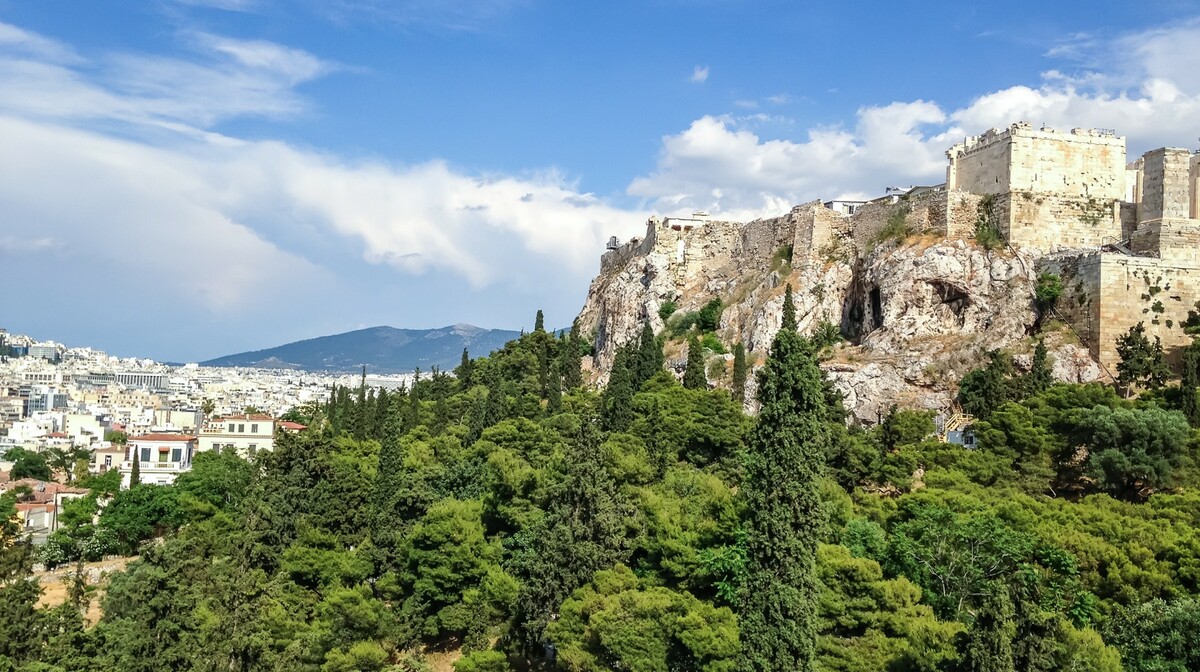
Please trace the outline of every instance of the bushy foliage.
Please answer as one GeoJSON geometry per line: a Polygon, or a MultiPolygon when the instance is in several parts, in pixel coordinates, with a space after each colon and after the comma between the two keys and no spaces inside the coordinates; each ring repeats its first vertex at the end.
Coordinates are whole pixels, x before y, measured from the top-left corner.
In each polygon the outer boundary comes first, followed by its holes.
{"type": "Polygon", "coordinates": [[[1033,371],[1018,374],[1007,355],[995,352],[985,368],[968,376],[962,399],[977,415],[974,448],[938,442],[931,413],[895,408],[872,429],[845,425],[817,361],[817,349],[795,332],[794,303],[785,299],[785,325],[757,381],[762,412],[753,420],[726,390],[682,386],[662,367],[660,341],[649,331],[625,349],[604,393],[586,390],[569,370],[585,350],[579,337],[534,330],[489,356],[460,364],[458,378],[427,372],[408,390],[335,389],[327,401],[303,409],[308,431],[280,436],[275,450],[249,463],[231,454],[204,454],[171,486],[136,485],[120,492],[108,477],[83,479],[92,494],[68,503],[39,557],[50,565],[140,552],[108,585],[99,623],[87,626],[79,599],[50,609],[37,607],[40,589],[29,577],[35,554],[15,524],[18,492],[0,496],[0,664],[23,670],[289,669],[298,671],[428,669],[419,651],[461,650],[458,672],[539,668],[661,670],[798,669],[867,670],[1195,670],[1200,537],[1197,449],[1182,393],[1126,399],[1105,385],[1053,385],[1035,349],[1033,371]]]}

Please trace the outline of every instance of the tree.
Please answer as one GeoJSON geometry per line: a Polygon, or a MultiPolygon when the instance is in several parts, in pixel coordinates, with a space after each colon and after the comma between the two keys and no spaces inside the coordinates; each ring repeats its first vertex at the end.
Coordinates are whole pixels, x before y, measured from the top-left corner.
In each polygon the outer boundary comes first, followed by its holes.
{"type": "Polygon", "coordinates": [[[661,346],[654,334],[649,322],[645,322],[638,341],[637,368],[633,383],[635,390],[640,389],[645,382],[654,376],[654,374],[663,369],[664,359],[661,346]]]}
{"type": "Polygon", "coordinates": [[[1166,362],[1161,340],[1156,336],[1152,344],[1146,335],[1144,323],[1140,322],[1117,339],[1117,352],[1121,360],[1117,365],[1118,374],[1117,379],[1118,384],[1128,395],[1134,386],[1138,386],[1149,389],[1157,389],[1163,386],[1170,375],[1170,370],[1166,362]]]}
{"type": "Polygon", "coordinates": [[[454,373],[460,384],[460,388],[464,390],[469,389],[473,383],[473,366],[469,354],[468,349],[464,347],[459,366],[455,369],[454,373]]]}
{"type": "Polygon", "coordinates": [[[1193,426],[1200,426],[1200,383],[1200,338],[1196,338],[1183,352],[1180,389],[1181,401],[1181,408],[1193,426]]]}
{"type": "Polygon", "coordinates": [[[10,471],[9,476],[11,480],[18,480],[28,478],[43,481],[49,481],[52,477],[51,468],[47,463],[45,454],[30,451],[19,447],[9,448],[5,455],[5,459],[14,463],[10,471]]]}
{"type": "Polygon", "coordinates": [[[215,403],[210,399],[207,398],[202,401],[201,406],[201,411],[205,418],[207,418],[211,416],[215,410],[215,403]]]}
{"type": "Polygon", "coordinates": [[[551,416],[561,411],[562,405],[562,362],[560,358],[554,361],[550,372],[547,389],[547,411],[551,416]]]}
{"type": "Polygon", "coordinates": [[[528,652],[542,651],[547,627],[559,605],[575,590],[588,582],[597,571],[627,560],[629,549],[625,534],[625,522],[632,513],[603,465],[597,429],[591,419],[586,418],[581,421],[579,433],[568,450],[561,482],[555,489],[544,522],[525,531],[516,542],[526,547],[514,554],[515,573],[523,580],[517,603],[515,619],[520,641],[528,652]]]}
{"type": "Polygon", "coordinates": [[[140,466],[141,456],[137,454],[137,450],[135,448],[131,462],[132,462],[129,485],[130,489],[140,484],[140,466]]]}
{"type": "Polygon", "coordinates": [[[544,317],[543,312],[540,308],[536,314],[535,319],[534,332],[544,332],[544,317]]]}
{"type": "Polygon", "coordinates": [[[714,332],[718,327],[721,314],[723,310],[723,304],[719,298],[714,298],[704,305],[698,313],[696,321],[697,329],[702,332],[714,332]]]}
{"type": "Polygon", "coordinates": [[[685,389],[707,389],[707,380],[704,362],[703,349],[697,336],[694,334],[689,338],[688,345],[687,361],[682,383],[685,389]]]}
{"type": "Polygon", "coordinates": [[[734,346],[734,355],[732,377],[732,393],[734,400],[740,403],[745,403],[746,392],[745,388],[748,376],[748,365],[746,359],[746,353],[745,346],[740,342],[734,346]]]}
{"type": "Polygon", "coordinates": [[[1042,273],[1038,275],[1035,291],[1035,304],[1040,314],[1053,310],[1063,291],[1060,275],[1050,273],[1042,273]]]}
{"type": "Polygon", "coordinates": [[[1017,388],[1012,381],[1013,368],[1011,358],[999,349],[988,352],[988,363],[984,368],[974,370],[966,374],[961,380],[958,399],[964,411],[981,419],[986,419],[990,413],[1001,405],[1018,397],[1017,388]]]}
{"type": "Polygon", "coordinates": [[[786,287],[782,309],[781,329],[796,331],[797,325],[792,287],[789,283],[786,287]]]}
{"type": "Polygon", "coordinates": [[[68,484],[73,483],[75,475],[74,471],[77,461],[90,457],[90,452],[85,448],[74,446],[68,447],[53,447],[44,452],[46,464],[55,471],[65,474],[68,484]]]}
{"type": "Polygon", "coordinates": [[[812,346],[794,330],[794,315],[785,314],[786,327],[776,333],[767,362],[758,375],[758,396],[762,407],[748,443],[744,483],[740,492],[745,492],[747,577],[740,595],[739,616],[742,646],[740,664],[742,670],[812,670],[814,665],[817,619],[815,560],[823,518],[818,496],[818,478],[830,445],[822,377],[812,346]]]}
{"type": "Polygon", "coordinates": [[[1170,602],[1158,599],[1118,610],[1105,629],[1104,640],[1113,644],[1120,650],[1123,667],[1130,672],[1182,672],[1200,669],[1200,649],[1197,645],[1196,633],[1200,632],[1200,599],[1189,597],[1170,602]]]}
{"type": "Polygon", "coordinates": [[[607,431],[626,431],[633,419],[632,403],[634,392],[629,349],[623,346],[617,350],[614,360],[609,382],[601,398],[601,426],[607,431]]]}
{"type": "Polygon", "coordinates": [[[1032,359],[1030,370],[1025,377],[1025,394],[1029,396],[1039,394],[1049,388],[1053,383],[1053,377],[1052,370],[1048,362],[1048,352],[1043,339],[1039,339],[1035,348],[1032,359]]]}
{"type": "Polygon", "coordinates": [[[581,346],[578,319],[575,319],[566,342],[566,347],[562,348],[563,388],[569,392],[578,389],[582,386],[581,351],[581,346]]]}

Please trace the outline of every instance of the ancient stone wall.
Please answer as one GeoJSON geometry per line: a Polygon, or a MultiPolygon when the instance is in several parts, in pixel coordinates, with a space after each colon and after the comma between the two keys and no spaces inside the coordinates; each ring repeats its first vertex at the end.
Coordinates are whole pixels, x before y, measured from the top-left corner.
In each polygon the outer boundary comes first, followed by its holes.
{"type": "Polygon", "coordinates": [[[755,220],[745,225],[741,230],[740,243],[740,255],[753,259],[769,259],[783,246],[793,246],[796,233],[797,223],[802,217],[797,211],[802,206],[798,206],[786,215],[779,217],[755,220]]]}
{"type": "Polygon", "coordinates": [[[1092,248],[1126,239],[1121,218],[1121,203],[1117,200],[1021,191],[995,196],[995,214],[1003,235],[1011,244],[1048,251],[1057,249],[1092,248]]]}
{"type": "Polygon", "coordinates": [[[1186,219],[1161,219],[1142,223],[1133,234],[1131,241],[1132,250],[1139,255],[1157,257],[1169,262],[1200,263],[1200,220],[1186,219]]]}
{"type": "Polygon", "coordinates": [[[963,191],[947,191],[946,234],[948,238],[954,238],[963,239],[972,237],[979,217],[979,207],[984,196],[963,191]]]}
{"type": "Polygon", "coordinates": [[[795,220],[793,247],[793,259],[817,258],[828,253],[832,247],[849,236],[851,219],[822,205],[819,200],[794,207],[791,214],[795,220]]]}
{"type": "Polygon", "coordinates": [[[1190,190],[1189,188],[1190,202],[1190,218],[1195,219],[1200,219],[1200,151],[1192,156],[1190,160],[1189,176],[1190,190]]]}
{"type": "Polygon", "coordinates": [[[1014,190],[1109,201],[1124,199],[1126,192],[1125,139],[1106,131],[1073,128],[1069,133],[1046,129],[1034,129],[1026,123],[1017,123],[1004,130],[992,130],[953,146],[947,153],[950,162],[947,173],[947,187],[979,194],[1003,194],[1014,190]]]}
{"type": "Polygon", "coordinates": [[[1188,263],[1119,254],[1098,252],[1083,255],[1048,257],[1039,262],[1039,269],[1060,274],[1065,291],[1057,303],[1057,309],[1072,326],[1093,355],[1114,375],[1119,358],[1116,349],[1117,339],[1138,323],[1143,323],[1150,338],[1160,337],[1170,360],[1177,362],[1183,348],[1192,342],[1192,337],[1183,331],[1183,323],[1200,298],[1200,263],[1188,263]]]}
{"type": "Polygon", "coordinates": [[[699,219],[666,218],[654,224],[653,244],[649,252],[662,255],[670,260],[670,267],[677,285],[683,285],[691,278],[701,275],[705,268],[715,268],[728,262],[740,247],[741,231],[743,227],[742,223],[699,219]]]}
{"type": "MultiPolygon", "coordinates": [[[[601,266],[600,273],[605,274],[614,272],[624,267],[632,258],[641,254],[645,254],[648,249],[653,246],[653,238],[640,239],[635,237],[616,249],[607,250],[601,257],[601,266]]],[[[650,235],[653,236],[653,227],[650,227],[650,235]]]]}
{"type": "Polygon", "coordinates": [[[1082,254],[1069,254],[1051,255],[1038,260],[1037,273],[1051,273],[1059,276],[1064,290],[1055,305],[1055,312],[1072,327],[1083,345],[1088,348],[1093,357],[1098,357],[1101,338],[1100,331],[1101,252],[1082,254]]]}
{"type": "Polygon", "coordinates": [[[1142,158],[1141,193],[1139,204],[1139,222],[1167,218],[1187,218],[1191,216],[1191,202],[1192,183],[1190,179],[1190,171],[1191,153],[1184,149],[1162,148],[1145,153],[1142,158]]]}

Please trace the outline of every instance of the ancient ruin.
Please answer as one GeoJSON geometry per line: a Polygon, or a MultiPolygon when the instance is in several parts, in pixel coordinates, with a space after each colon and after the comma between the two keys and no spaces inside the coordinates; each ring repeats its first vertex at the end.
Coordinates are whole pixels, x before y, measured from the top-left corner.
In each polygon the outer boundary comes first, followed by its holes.
{"type": "MultiPolygon", "coordinates": [[[[1200,298],[1200,154],[1173,148],[1156,149],[1127,164],[1125,138],[1103,129],[1052,130],[1019,123],[971,137],[949,149],[945,184],[890,191],[885,197],[862,203],[812,201],[795,207],[785,216],[746,223],[715,221],[700,212],[688,218],[650,217],[645,237],[609,246],[580,319],[584,327],[595,331],[596,368],[603,378],[616,347],[632,338],[646,320],[659,331],[667,325],[658,312],[667,301],[690,309],[716,296],[726,304],[721,335],[729,343],[740,341],[761,356],[778,325],[782,286],[789,282],[796,290],[801,329],[813,329],[823,322],[835,324],[857,349],[845,353],[862,361],[832,361],[826,366],[853,399],[856,381],[872,370],[872,384],[890,388],[890,401],[916,400],[927,408],[948,403],[963,352],[996,347],[1026,348],[1037,320],[1032,294],[1039,273],[1058,273],[1065,289],[1054,312],[1074,334],[1056,350],[1063,378],[1084,379],[1114,371],[1116,338],[1141,321],[1173,357],[1192,340],[1183,327],[1200,298]],[[1101,367],[1078,361],[1083,353],[1101,367]],[[981,244],[989,231],[993,244],[981,244]]],[[[876,408],[858,414],[868,421],[876,408]]]]}

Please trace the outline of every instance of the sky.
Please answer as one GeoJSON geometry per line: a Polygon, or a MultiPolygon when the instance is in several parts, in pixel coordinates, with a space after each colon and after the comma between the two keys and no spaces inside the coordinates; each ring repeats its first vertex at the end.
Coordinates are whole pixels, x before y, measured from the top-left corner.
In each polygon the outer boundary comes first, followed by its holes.
{"type": "Polygon", "coordinates": [[[494,328],[529,328],[539,307],[550,325],[567,326],[581,307],[607,237],[641,235],[648,216],[705,210],[726,220],[778,215],[807,200],[880,195],[886,186],[943,182],[946,148],[963,137],[1024,120],[1039,126],[1110,128],[1127,137],[1130,156],[1161,146],[1196,147],[1200,133],[1200,2],[976,3],[813,3],[778,0],[647,0],[586,3],[557,0],[165,0],[110,1],[0,0],[0,273],[0,327],[44,339],[170,361],[193,361],[376,325],[425,329],[463,322],[494,328]]]}

